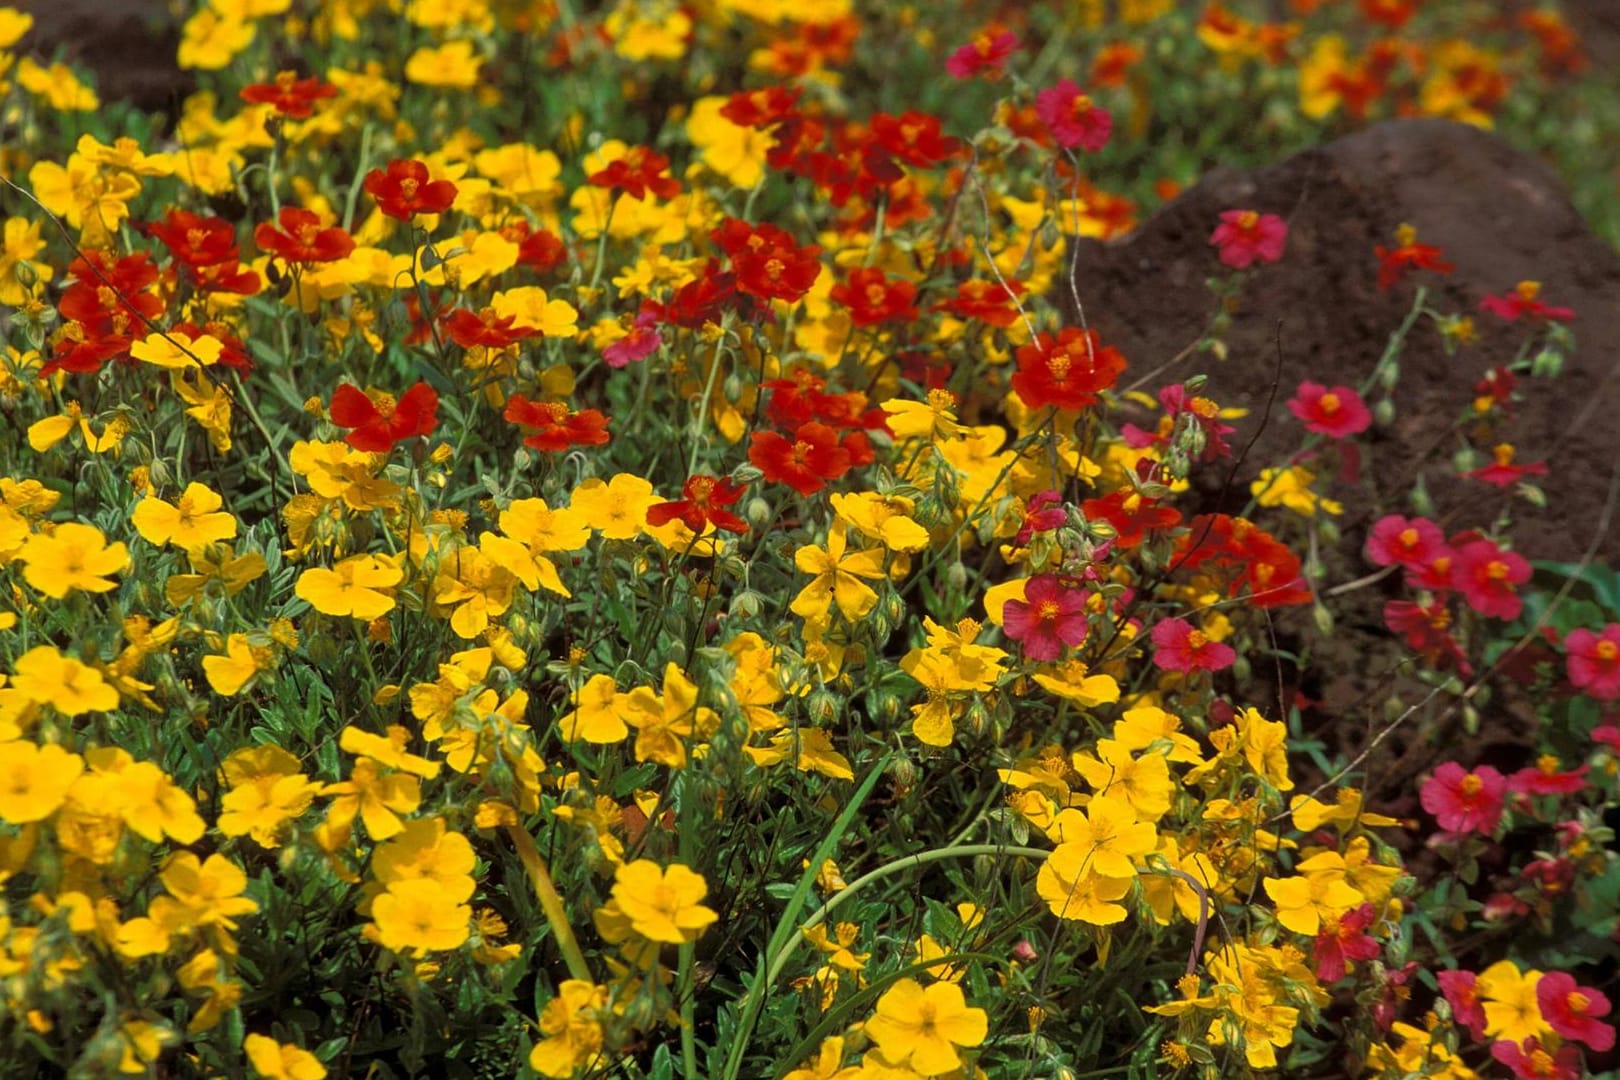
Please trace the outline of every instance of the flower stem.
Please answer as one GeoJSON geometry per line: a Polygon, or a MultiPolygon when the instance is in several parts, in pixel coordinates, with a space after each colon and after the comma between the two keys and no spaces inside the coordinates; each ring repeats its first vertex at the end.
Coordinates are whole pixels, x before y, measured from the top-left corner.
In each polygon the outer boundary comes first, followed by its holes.
{"type": "Polygon", "coordinates": [[[508,825],[504,829],[529,877],[549,927],[555,938],[571,977],[586,982],[593,982],[592,973],[582,954],[575,938],[560,896],[543,859],[526,829],[516,825],[508,825]]]}

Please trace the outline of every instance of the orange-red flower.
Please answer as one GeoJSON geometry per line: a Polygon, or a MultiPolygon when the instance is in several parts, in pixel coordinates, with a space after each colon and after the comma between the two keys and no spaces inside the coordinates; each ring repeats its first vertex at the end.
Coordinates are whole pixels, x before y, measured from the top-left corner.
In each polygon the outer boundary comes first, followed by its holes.
{"type": "Polygon", "coordinates": [[[704,475],[693,475],[683,485],[683,499],[657,503],[649,507],[646,513],[647,523],[658,528],[678,518],[695,533],[701,534],[708,523],[716,528],[739,533],[748,531],[748,523],[723,508],[735,504],[746,490],[743,486],[732,484],[726,480],[704,475]]]}
{"type": "Polygon", "coordinates": [[[311,211],[295,207],[283,207],[275,224],[263,222],[255,227],[254,240],[260,249],[289,263],[301,264],[331,262],[347,257],[356,247],[355,239],[339,226],[324,227],[318,215],[311,211]]]}
{"type": "Polygon", "coordinates": [[[336,87],[315,77],[298,79],[296,72],[284,70],[277,73],[273,81],[248,85],[240,91],[241,100],[250,104],[268,104],[280,115],[293,119],[305,119],[311,116],[318,101],[336,96],[338,92],[336,87]]]}
{"type": "Polygon", "coordinates": [[[849,309],[852,323],[859,328],[892,321],[910,321],[920,314],[913,304],[917,287],[908,280],[888,277],[882,270],[874,267],[853,269],[844,281],[830,289],[830,300],[849,309]]]}
{"type": "Polygon", "coordinates": [[[340,385],[333,396],[330,408],[331,421],[338,426],[355,429],[344,440],[355,449],[368,452],[386,453],[398,442],[408,438],[429,435],[436,428],[438,396],[426,382],[418,382],[397,399],[383,392],[368,394],[349,384],[340,385]]]}
{"type": "Polygon", "coordinates": [[[826,425],[813,421],[799,425],[791,439],[771,430],[753,433],[749,454],[750,462],[760,469],[767,481],[786,484],[806,496],[825,487],[829,481],[843,476],[854,464],[850,449],[840,443],[838,433],[826,425]]]}
{"type": "Polygon", "coordinates": [[[587,178],[592,185],[620,191],[639,201],[649,192],[662,199],[672,198],[682,190],[679,181],[667,174],[670,164],[669,158],[648,148],[638,146],[629,148],[625,155],[587,178]]]}
{"type": "Polygon", "coordinates": [[[481,347],[499,349],[541,333],[537,328],[515,326],[515,316],[501,317],[492,308],[486,307],[476,312],[462,308],[454,309],[445,320],[446,330],[453,341],[465,348],[481,347]]]}
{"type": "Polygon", "coordinates": [[[508,402],[503,414],[505,419],[529,430],[524,439],[525,446],[548,452],[564,452],[573,445],[605,445],[611,439],[607,427],[610,421],[600,410],[590,409],[574,412],[561,402],[535,402],[520,394],[514,394],[508,402]]]}
{"type": "Polygon", "coordinates": [[[1037,409],[1050,406],[1060,409],[1081,409],[1096,403],[1100,392],[1113,386],[1126,367],[1126,360],[1116,349],[1102,344],[1094,331],[1066,327],[1056,337],[1042,331],[1034,342],[1017,349],[1017,371],[1012,378],[1012,387],[1028,407],[1037,409]]]}
{"type": "Polygon", "coordinates": [[[397,159],[389,162],[385,170],[373,169],[365,177],[364,190],[374,198],[382,214],[407,222],[417,215],[442,213],[450,208],[457,194],[456,184],[448,180],[430,180],[428,168],[424,162],[412,159],[397,159]]]}
{"type": "Polygon", "coordinates": [[[771,224],[752,225],[734,218],[727,218],[723,224],[711,233],[712,241],[731,258],[738,291],[766,300],[780,300],[791,303],[801,299],[809,290],[820,274],[819,245],[797,246],[790,234],[771,224]]]}
{"type": "Polygon", "coordinates": [[[964,319],[978,319],[993,326],[1004,327],[1012,325],[1019,317],[1018,299],[1027,289],[1018,280],[1008,279],[1006,283],[976,279],[960,282],[955,296],[936,305],[934,310],[948,312],[964,319]]]}

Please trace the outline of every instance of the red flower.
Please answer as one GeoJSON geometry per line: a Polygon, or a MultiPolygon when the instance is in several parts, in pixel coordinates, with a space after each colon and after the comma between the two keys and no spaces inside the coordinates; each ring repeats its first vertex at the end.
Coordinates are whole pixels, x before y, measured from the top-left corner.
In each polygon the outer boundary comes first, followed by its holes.
{"type": "Polygon", "coordinates": [[[523,439],[525,446],[547,452],[559,453],[577,445],[603,445],[609,441],[608,418],[597,409],[588,409],[575,413],[561,402],[535,402],[520,394],[514,394],[509,400],[503,413],[504,419],[532,431],[523,439]]]}
{"type": "Polygon", "coordinates": [[[1281,258],[1287,235],[1287,225],[1278,215],[1264,214],[1250,210],[1230,210],[1220,213],[1220,223],[1211,234],[1210,243],[1217,247],[1220,261],[1229,268],[1244,269],[1256,262],[1275,263],[1281,258]]]}
{"type": "Polygon", "coordinates": [[[1094,331],[1066,327],[1055,337],[1042,331],[1034,342],[1017,349],[1017,370],[1011,380],[1012,388],[1028,407],[1035,409],[1050,406],[1060,409],[1081,409],[1096,403],[1098,393],[1113,386],[1127,365],[1124,357],[1114,347],[1102,345],[1094,331]]]}
{"type": "Polygon", "coordinates": [[[323,227],[321,220],[314,212],[296,207],[284,207],[277,218],[278,227],[267,222],[258,224],[254,232],[254,240],[260,249],[295,264],[330,262],[346,258],[354,249],[357,243],[348,233],[338,226],[323,227]]]}
{"type": "Polygon", "coordinates": [[[540,331],[536,328],[515,326],[515,316],[501,317],[489,306],[475,312],[462,308],[454,309],[445,319],[446,330],[453,341],[464,348],[482,347],[496,349],[504,348],[519,341],[538,335],[540,331]]]}
{"type": "Polygon", "coordinates": [[[430,180],[427,166],[423,161],[412,159],[397,159],[389,162],[385,170],[371,169],[364,181],[364,190],[372,196],[382,214],[409,223],[417,214],[439,214],[451,208],[457,193],[456,185],[448,180],[430,180]]]}
{"type": "Polygon", "coordinates": [[[1597,988],[1578,986],[1573,976],[1563,972],[1547,972],[1536,985],[1537,1001],[1543,1018],[1556,1034],[1564,1038],[1584,1043],[1593,1050],[1602,1053],[1611,1050],[1615,1043],[1615,1028],[1597,1019],[1608,1014],[1611,1008],[1610,1000],[1597,988]]]}
{"type": "Polygon", "coordinates": [[[1025,285],[1009,278],[1004,286],[1000,281],[969,280],[958,285],[956,296],[935,306],[934,310],[948,312],[964,319],[978,319],[990,325],[1004,328],[1013,324],[1019,317],[1017,298],[1026,291],[1025,285]]]}
{"type": "Polygon", "coordinates": [[[1140,47],[1132,44],[1116,42],[1103,46],[1094,59],[1090,73],[1090,81],[1099,87],[1120,87],[1125,85],[1129,69],[1139,62],[1144,54],[1140,47]]]}
{"type": "Polygon", "coordinates": [[[1383,616],[1389,630],[1404,635],[1407,645],[1438,670],[1454,662],[1464,678],[1472,675],[1472,668],[1462,650],[1450,633],[1451,613],[1443,603],[1421,606],[1411,601],[1391,600],[1384,603],[1383,616]]]}
{"type": "Polygon", "coordinates": [[[1452,272],[1455,265],[1440,258],[1441,250],[1437,247],[1416,243],[1416,230],[1410,225],[1402,224],[1397,230],[1398,247],[1390,249],[1375,245],[1375,253],[1379,261],[1378,287],[1382,290],[1387,290],[1397,283],[1409,270],[1422,269],[1444,274],[1452,272]]]}
{"type": "Polygon", "coordinates": [[[1514,291],[1500,296],[1488,296],[1480,303],[1481,310],[1498,316],[1507,321],[1516,321],[1522,317],[1527,319],[1566,322],[1575,319],[1575,312],[1571,308],[1549,306],[1539,300],[1541,284],[1535,281],[1521,281],[1515,287],[1514,291]]]}
{"type": "Polygon", "coordinates": [[[546,229],[531,229],[526,221],[517,221],[502,230],[503,234],[519,245],[518,264],[541,273],[548,271],[560,264],[567,256],[567,249],[560,237],[546,229]]]}
{"type": "Polygon", "coordinates": [[[763,130],[776,126],[794,114],[795,107],[802,93],[800,87],[772,86],[753,90],[734,93],[720,110],[720,114],[740,126],[763,130]]]}
{"type": "Polygon", "coordinates": [[[833,286],[829,295],[834,303],[842,304],[850,310],[852,323],[858,327],[872,326],[891,321],[908,321],[917,318],[919,313],[912,303],[916,294],[916,287],[912,282],[902,279],[891,279],[879,268],[859,268],[851,271],[845,281],[833,286]]]}
{"type": "Polygon", "coordinates": [[[315,77],[299,80],[296,72],[284,70],[277,73],[272,82],[247,85],[240,92],[240,99],[250,104],[270,104],[279,115],[295,119],[305,119],[312,115],[316,102],[336,96],[338,92],[336,87],[315,77]]]}
{"type": "Polygon", "coordinates": [[[595,186],[621,191],[637,201],[642,201],[649,191],[660,198],[669,199],[680,193],[680,182],[665,173],[671,163],[668,158],[648,148],[636,146],[628,149],[624,155],[588,177],[588,182],[595,186]]]}
{"type": "Polygon", "coordinates": [[[160,275],[147,252],[140,252],[111,261],[105,254],[88,250],[68,265],[69,284],[56,306],[66,323],[51,358],[41,369],[42,378],[58,371],[85,373],[97,371],[109,360],[127,353],[130,344],[147,336],[149,324],[164,311],[164,300],[152,289],[160,275]]]}
{"type": "Polygon", "coordinates": [[[1509,788],[1516,793],[1530,795],[1571,794],[1583,790],[1586,786],[1585,777],[1590,767],[1584,764],[1571,772],[1561,771],[1559,758],[1552,754],[1542,754],[1536,764],[1516,771],[1509,780],[1509,788]]]}
{"type": "Polygon", "coordinates": [[[1287,406],[1305,425],[1308,431],[1340,439],[1365,431],[1371,424],[1373,417],[1358,392],[1348,386],[1336,386],[1331,389],[1310,381],[1301,382],[1295,397],[1287,402],[1287,406]]]}
{"type": "Polygon", "coordinates": [[[1421,789],[1420,800],[1423,808],[1436,818],[1441,828],[1449,833],[1476,833],[1487,835],[1494,831],[1501,818],[1508,787],[1507,777],[1491,766],[1482,765],[1470,772],[1457,762],[1448,762],[1439,766],[1421,789]]]}
{"type": "Polygon", "coordinates": [[[1068,149],[1079,147],[1089,152],[1100,151],[1108,142],[1112,129],[1112,117],[1108,111],[1098,106],[1071,80],[1062,79],[1055,86],[1037,93],[1035,100],[1035,112],[1054,138],[1058,146],[1068,149]]]}
{"type": "Polygon", "coordinates": [[[966,79],[987,72],[993,75],[999,75],[1007,58],[1020,47],[1016,35],[1009,31],[993,32],[989,28],[975,36],[971,42],[956,49],[946,60],[945,69],[948,74],[957,79],[966,79]]]}
{"type": "Polygon", "coordinates": [[[1444,970],[1436,973],[1436,978],[1443,996],[1451,1008],[1454,1020],[1467,1027],[1473,1039],[1480,1042],[1484,1039],[1487,1019],[1476,991],[1477,973],[1461,970],[1444,970]]]}
{"type": "Polygon", "coordinates": [[[1338,981],[1346,975],[1350,961],[1364,961],[1376,959],[1381,953],[1381,943],[1364,932],[1377,919],[1372,903],[1363,903],[1357,908],[1335,919],[1325,917],[1322,928],[1314,940],[1313,951],[1318,981],[1329,985],[1338,981]]]}
{"type": "Polygon", "coordinates": [[[1511,487],[1526,475],[1543,475],[1548,473],[1548,464],[1540,462],[1519,464],[1514,462],[1515,449],[1511,444],[1501,443],[1493,448],[1493,462],[1489,465],[1463,473],[1464,478],[1478,479],[1502,488],[1511,487]]]}
{"type": "Polygon", "coordinates": [[[1008,600],[1003,607],[1003,629],[1009,639],[1020,642],[1026,659],[1043,662],[1060,659],[1066,648],[1081,645],[1087,634],[1087,599],[1084,591],[1065,586],[1057,574],[1040,574],[1027,580],[1024,600],[1008,600]]]}
{"type": "Polygon", "coordinates": [[[1502,549],[1491,540],[1481,539],[1466,543],[1457,550],[1452,579],[1453,585],[1462,595],[1469,607],[1481,614],[1507,620],[1516,619],[1523,607],[1515,587],[1529,581],[1532,571],[1529,562],[1516,553],[1502,549]]]}
{"type": "Polygon", "coordinates": [[[1218,671],[1232,665],[1236,659],[1235,651],[1230,647],[1212,640],[1185,620],[1178,618],[1166,618],[1155,625],[1150,634],[1155,647],[1153,662],[1163,670],[1186,673],[1197,671],[1218,671]]]}
{"type": "Polygon", "coordinates": [[[1161,532],[1181,523],[1182,515],[1176,508],[1162,505],[1158,500],[1146,497],[1130,487],[1123,487],[1100,498],[1088,499],[1080,506],[1087,519],[1106,521],[1114,528],[1116,544],[1122,549],[1132,548],[1142,543],[1148,533],[1161,532]]]}
{"type": "Polygon", "coordinates": [[[262,288],[262,280],[256,271],[244,267],[238,262],[234,260],[228,262],[192,268],[198,290],[203,292],[228,293],[247,296],[257,294],[262,288]]]}
{"type": "Polygon", "coordinates": [[[717,529],[738,533],[746,532],[749,527],[746,522],[723,508],[735,504],[746,490],[745,486],[734,485],[726,480],[704,475],[695,475],[688,478],[682,489],[683,499],[655,504],[648,508],[646,518],[648,524],[658,527],[678,518],[695,533],[701,534],[710,523],[717,529]]]}
{"type": "Polygon", "coordinates": [[[632,362],[644,359],[662,346],[663,340],[656,324],[656,313],[644,302],[643,308],[637,315],[626,336],[605,347],[602,352],[603,359],[609,367],[617,369],[625,367],[632,362]]]}
{"type": "Polygon", "coordinates": [[[770,224],[754,226],[734,218],[727,218],[723,224],[711,233],[711,238],[730,258],[736,277],[736,288],[741,292],[766,300],[780,300],[790,303],[796,302],[808,292],[821,272],[818,246],[797,247],[789,233],[770,224]]]}
{"type": "Polygon", "coordinates": [[[1511,1069],[1517,1080],[1580,1080],[1581,1073],[1578,1049],[1570,1044],[1559,1048],[1555,1055],[1544,1049],[1537,1037],[1529,1036],[1520,1045],[1507,1040],[1497,1040],[1492,1044],[1491,1053],[1496,1060],[1511,1069]]]}
{"type": "Polygon", "coordinates": [[[1420,567],[1447,550],[1443,531],[1434,523],[1424,518],[1408,519],[1400,515],[1390,514],[1380,519],[1371,529],[1366,546],[1366,554],[1369,561],[1379,566],[1398,564],[1408,568],[1420,567]]]}
{"type": "Polygon", "coordinates": [[[175,260],[193,268],[237,262],[239,255],[234,226],[222,218],[201,216],[184,210],[170,209],[162,222],[151,222],[143,227],[143,231],[157,238],[168,250],[175,260]]]}
{"type": "Polygon", "coordinates": [[[1566,654],[1566,667],[1570,682],[1578,690],[1599,701],[1612,701],[1620,698],[1620,623],[1611,623],[1598,633],[1582,628],[1570,632],[1563,643],[1566,654]]]}
{"type": "Polygon", "coordinates": [[[844,475],[854,465],[850,449],[841,444],[837,431],[823,424],[811,421],[800,425],[791,440],[773,431],[754,432],[749,452],[749,461],[760,469],[767,481],[785,483],[803,495],[809,495],[825,487],[828,482],[844,475]]]}
{"type": "Polygon", "coordinates": [[[339,427],[354,428],[343,440],[357,450],[380,453],[388,453],[396,443],[405,439],[431,434],[436,426],[438,399],[436,392],[427,383],[418,381],[396,401],[389,393],[377,391],[368,394],[349,384],[342,384],[334,393],[330,407],[330,420],[339,427]]]}
{"type": "Polygon", "coordinates": [[[961,145],[957,139],[943,135],[939,117],[911,110],[897,116],[881,112],[873,115],[870,121],[871,140],[898,161],[919,168],[932,168],[958,153],[961,145]]]}
{"type": "Polygon", "coordinates": [[[1055,490],[1039,492],[1030,498],[1024,509],[1023,522],[1014,540],[1014,544],[1019,547],[1027,546],[1036,532],[1047,532],[1061,527],[1068,522],[1068,512],[1061,493],[1055,490]]]}

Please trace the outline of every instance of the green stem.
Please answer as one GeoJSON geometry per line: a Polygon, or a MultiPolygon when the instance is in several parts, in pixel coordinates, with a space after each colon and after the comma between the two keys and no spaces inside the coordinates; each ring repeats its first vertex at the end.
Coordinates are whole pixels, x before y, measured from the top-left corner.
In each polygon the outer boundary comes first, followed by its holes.
{"type": "Polygon", "coordinates": [[[507,825],[505,831],[530,879],[548,925],[556,940],[570,975],[575,979],[594,984],[591,971],[583,956],[568,920],[565,908],[544,861],[527,830],[520,825],[507,825]]]}

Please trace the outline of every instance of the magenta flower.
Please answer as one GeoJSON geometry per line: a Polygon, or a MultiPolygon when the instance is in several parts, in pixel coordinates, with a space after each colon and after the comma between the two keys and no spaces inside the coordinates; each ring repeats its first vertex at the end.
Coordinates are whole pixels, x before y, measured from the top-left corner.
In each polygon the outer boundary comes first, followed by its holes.
{"type": "Polygon", "coordinates": [[[1036,93],[1035,113],[1050,131],[1059,146],[1068,149],[1078,147],[1089,152],[1095,152],[1103,148],[1109,140],[1112,129],[1112,117],[1108,111],[1098,106],[1071,80],[1062,79],[1053,87],[1036,93]]]}
{"type": "Polygon", "coordinates": [[[1598,701],[1611,701],[1620,698],[1620,623],[1613,623],[1597,633],[1583,628],[1572,631],[1564,641],[1567,673],[1572,686],[1598,701]]]}
{"type": "Polygon", "coordinates": [[[1566,772],[1562,770],[1559,758],[1551,753],[1539,756],[1536,764],[1516,771],[1509,780],[1509,788],[1515,793],[1529,795],[1569,794],[1579,792],[1586,787],[1585,777],[1590,767],[1583,764],[1574,770],[1566,772]]]}
{"type": "Polygon", "coordinates": [[[656,322],[656,315],[650,311],[644,310],[639,313],[627,335],[603,349],[603,359],[611,368],[622,368],[635,361],[643,360],[657,350],[663,343],[656,322]]]}
{"type": "Polygon", "coordinates": [[[1421,789],[1420,800],[1423,808],[1435,817],[1443,830],[1449,833],[1476,833],[1487,835],[1494,831],[1501,818],[1508,789],[1507,777],[1493,767],[1484,764],[1470,772],[1457,762],[1448,762],[1439,766],[1421,789]]]}
{"type": "Polygon", "coordinates": [[[1610,1012],[1611,1002],[1601,991],[1591,987],[1579,986],[1573,976],[1563,972],[1545,973],[1536,986],[1537,1001],[1543,1019],[1560,1037],[1584,1043],[1596,1052],[1606,1052],[1614,1047],[1616,1035],[1613,1025],[1599,1020],[1610,1012]]]}
{"type": "Polygon", "coordinates": [[[1068,512],[1061,493],[1054,489],[1038,493],[1030,498],[1025,508],[1023,524],[1014,539],[1014,544],[1019,547],[1028,546],[1035,532],[1046,532],[1062,527],[1068,521],[1068,512]]]}
{"type": "Polygon", "coordinates": [[[1492,1044],[1491,1053],[1496,1060],[1510,1069],[1517,1080],[1579,1080],[1581,1074],[1578,1048],[1566,1044],[1557,1050],[1556,1055],[1543,1048],[1536,1037],[1530,1035],[1520,1045],[1507,1040],[1497,1040],[1492,1044]]]}
{"type": "Polygon", "coordinates": [[[1230,210],[1220,213],[1220,223],[1211,234],[1210,243],[1217,247],[1219,259],[1224,265],[1236,269],[1245,269],[1255,262],[1274,263],[1281,259],[1287,235],[1287,225],[1279,216],[1250,210],[1230,210]]]}
{"type": "Polygon", "coordinates": [[[1003,31],[993,35],[987,32],[977,34],[971,42],[956,49],[946,60],[945,67],[948,74],[957,79],[968,79],[985,72],[999,75],[1007,58],[1020,47],[1017,37],[1009,31],[1003,31]]]}
{"type": "Polygon", "coordinates": [[[1568,322],[1576,317],[1572,308],[1548,305],[1540,300],[1540,283],[1533,281],[1520,281],[1512,291],[1500,296],[1485,296],[1480,305],[1480,309],[1508,321],[1516,321],[1520,319],[1568,322]]]}
{"type": "Polygon", "coordinates": [[[1371,425],[1372,415],[1357,390],[1346,386],[1336,386],[1330,389],[1314,382],[1306,381],[1300,384],[1296,396],[1287,402],[1288,407],[1305,425],[1308,431],[1340,439],[1363,432],[1371,425]]]}
{"type": "Polygon", "coordinates": [[[1377,917],[1372,903],[1365,903],[1334,920],[1325,918],[1322,928],[1314,940],[1313,949],[1317,978],[1324,984],[1334,984],[1346,975],[1350,961],[1363,961],[1375,959],[1381,954],[1381,944],[1365,932],[1377,917]]]}
{"type": "Polygon", "coordinates": [[[1373,525],[1366,544],[1366,557],[1377,566],[1399,564],[1409,569],[1421,567],[1446,550],[1445,535],[1438,525],[1424,518],[1408,519],[1396,513],[1382,518],[1373,525]]]}
{"type": "Polygon", "coordinates": [[[1036,661],[1052,661],[1061,658],[1066,647],[1076,646],[1083,642],[1087,634],[1086,597],[1081,590],[1066,587],[1056,574],[1042,574],[1030,578],[1025,587],[1025,600],[1008,600],[1003,609],[1003,628],[1008,638],[1021,644],[1025,658],[1036,661]]]}
{"type": "Polygon", "coordinates": [[[1516,587],[1530,580],[1532,569],[1528,561],[1516,553],[1502,549],[1489,539],[1478,539],[1463,545],[1457,550],[1452,572],[1452,583],[1469,607],[1483,615],[1509,620],[1517,618],[1523,608],[1516,587]]]}
{"type": "Polygon", "coordinates": [[[1487,1021],[1482,1004],[1477,995],[1476,986],[1477,976],[1475,972],[1463,970],[1444,970],[1436,973],[1437,982],[1456,1022],[1466,1027],[1475,1041],[1484,1041],[1487,1021]]]}
{"type": "Polygon", "coordinates": [[[1217,671],[1232,665],[1236,658],[1235,651],[1228,646],[1212,640],[1185,620],[1178,618],[1167,618],[1155,625],[1150,634],[1155,647],[1153,662],[1163,670],[1188,673],[1198,670],[1217,671]]]}

